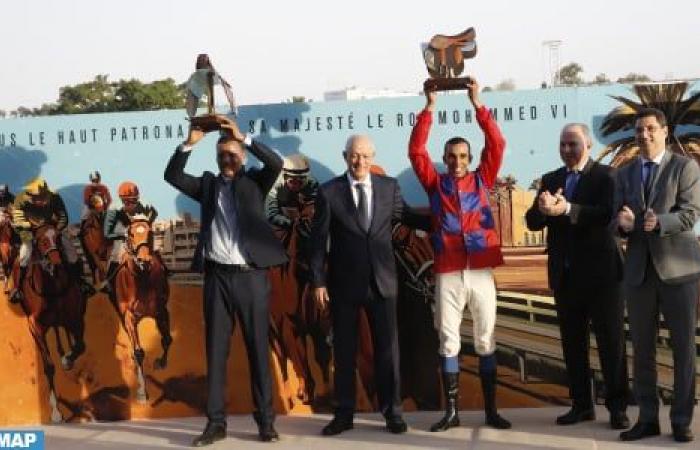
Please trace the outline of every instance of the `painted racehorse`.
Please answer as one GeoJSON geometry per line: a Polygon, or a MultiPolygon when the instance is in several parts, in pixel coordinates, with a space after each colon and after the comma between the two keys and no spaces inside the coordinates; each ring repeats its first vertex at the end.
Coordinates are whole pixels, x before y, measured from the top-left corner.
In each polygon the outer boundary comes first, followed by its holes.
{"type": "Polygon", "coordinates": [[[105,238],[103,230],[104,218],[104,201],[100,195],[96,194],[91,197],[90,202],[91,208],[89,214],[81,224],[79,237],[90,268],[93,279],[93,283],[96,285],[104,281],[107,269],[108,259],[112,249],[112,242],[105,238]]]}
{"type": "MultiPolygon", "coordinates": [[[[62,421],[62,416],[57,406],[57,400],[54,382],[55,367],[52,361],[46,338],[47,331],[52,327],[56,333],[58,351],[61,356],[61,365],[64,370],[71,370],[75,361],[85,350],[84,335],[84,318],[87,300],[80,290],[66,263],[62,260],[60,232],[52,225],[44,224],[36,230],[34,236],[35,243],[26,275],[20,288],[23,294],[21,306],[27,316],[31,334],[39,350],[49,387],[49,401],[51,409],[51,421],[56,422],[62,421]],[[69,354],[63,355],[63,348],[58,331],[64,329],[68,337],[70,349],[69,354]]],[[[14,280],[18,279],[19,264],[17,260],[14,266],[14,280]]]]}
{"type": "Polygon", "coordinates": [[[295,394],[291,394],[288,387],[285,388],[289,404],[293,407],[293,395],[303,403],[308,404],[313,402],[316,384],[310,369],[306,338],[308,334],[305,311],[306,297],[310,292],[306,288],[309,271],[307,257],[299,248],[302,242],[301,229],[309,229],[310,220],[313,216],[314,206],[312,201],[307,202],[301,201],[300,208],[284,208],[285,214],[293,220],[291,228],[279,228],[274,231],[284,246],[289,257],[289,263],[282,266],[271,269],[270,275],[273,292],[273,300],[270,306],[270,341],[272,349],[279,362],[282,376],[286,386],[289,380],[287,361],[291,361],[297,380],[298,387],[295,394]]]}
{"type": "Polygon", "coordinates": [[[138,324],[145,317],[153,318],[161,336],[162,355],[155,360],[154,369],[166,368],[168,351],[172,341],[170,330],[170,320],[167,305],[169,297],[169,287],[167,277],[167,269],[159,256],[153,249],[152,229],[146,216],[134,215],[127,231],[125,251],[115,277],[116,307],[132,346],[138,384],[136,398],[138,402],[145,403],[148,399],[143,371],[145,352],[141,344],[138,332],[138,324]]]}
{"type": "Polygon", "coordinates": [[[11,269],[14,261],[18,254],[18,246],[19,240],[13,229],[9,218],[6,213],[0,211],[0,267],[2,271],[4,279],[4,289],[7,293],[11,269]]]}

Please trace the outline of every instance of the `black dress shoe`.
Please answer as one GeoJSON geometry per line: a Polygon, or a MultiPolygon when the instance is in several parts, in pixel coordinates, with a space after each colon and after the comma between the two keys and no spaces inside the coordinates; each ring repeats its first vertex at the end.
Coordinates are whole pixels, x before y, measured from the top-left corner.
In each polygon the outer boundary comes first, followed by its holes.
{"type": "Polygon", "coordinates": [[[680,442],[690,442],[694,440],[694,436],[692,432],[688,426],[672,424],[672,434],[675,441],[680,442]]]}
{"type": "Polygon", "coordinates": [[[570,425],[575,424],[579,422],[586,421],[595,420],[595,411],[591,408],[581,409],[583,408],[572,407],[568,412],[556,418],[556,423],[559,425],[570,425]]]}
{"type": "Polygon", "coordinates": [[[264,424],[259,426],[259,437],[261,441],[266,442],[271,442],[279,440],[279,435],[272,424],[264,424]]]}
{"type": "Polygon", "coordinates": [[[623,441],[632,441],[641,439],[647,437],[656,436],[660,434],[660,431],[658,422],[654,423],[642,422],[637,422],[631,429],[620,434],[620,439],[623,441]]]}
{"type": "Polygon", "coordinates": [[[192,446],[196,447],[200,447],[210,445],[217,441],[224,439],[226,436],[226,425],[221,423],[209,422],[206,426],[202,434],[193,440],[192,446]]]}
{"type": "Polygon", "coordinates": [[[353,429],[353,418],[335,417],[322,429],[322,435],[329,436],[336,435],[348,430],[353,429]]]}
{"type": "Polygon", "coordinates": [[[405,433],[408,428],[406,423],[400,416],[396,416],[391,418],[386,419],[386,430],[394,434],[398,434],[405,433]]]}
{"type": "Polygon", "coordinates": [[[626,429],[630,427],[630,422],[625,412],[623,411],[612,411],[610,414],[610,425],[612,429],[626,429]]]}

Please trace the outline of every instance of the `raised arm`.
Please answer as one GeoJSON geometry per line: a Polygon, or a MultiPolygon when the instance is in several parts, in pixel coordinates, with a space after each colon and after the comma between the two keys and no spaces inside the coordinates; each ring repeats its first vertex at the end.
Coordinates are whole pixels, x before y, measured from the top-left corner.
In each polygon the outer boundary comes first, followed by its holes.
{"type": "Polygon", "coordinates": [[[502,163],[506,142],[496,122],[487,108],[481,103],[479,95],[479,84],[473,77],[469,86],[468,94],[471,102],[476,112],[476,119],[485,136],[485,145],[482,151],[478,169],[481,178],[488,188],[493,188],[502,163]]]}
{"type": "Polygon", "coordinates": [[[263,164],[263,168],[250,174],[256,181],[265,195],[270,191],[282,170],[283,166],[283,160],[277,153],[262,143],[254,139],[250,139],[250,144],[246,148],[263,164]]]}
{"type": "Polygon", "coordinates": [[[432,124],[432,116],[435,106],[436,92],[426,92],[426,97],[427,101],[424,109],[418,116],[410,137],[408,155],[415,173],[426,192],[430,192],[434,190],[438,179],[438,175],[426,147],[426,145],[432,124]]]}
{"type": "Polygon", "coordinates": [[[180,191],[196,201],[201,201],[201,196],[202,192],[201,185],[201,178],[185,173],[184,169],[191,153],[192,147],[204,137],[204,132],[196,128],[190,127],[187,140],[182,144],[178,146],[175,152],[171,157],[164,172],[164,180],[180,191]]]}

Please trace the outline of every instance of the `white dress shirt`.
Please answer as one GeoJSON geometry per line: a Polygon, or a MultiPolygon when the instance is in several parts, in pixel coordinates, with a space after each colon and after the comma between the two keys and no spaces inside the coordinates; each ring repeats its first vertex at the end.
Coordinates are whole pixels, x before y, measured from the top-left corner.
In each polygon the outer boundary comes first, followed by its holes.
{"type": "Polygon", "coordinates": [[[368,220],[371,225],[373,213],[372,202],[372,187],[371,176],[372,175],[368,174],[364,181],[359,181],[354,179],[349,172],[345,172],[350,185],[350,189],[352,194],[354,203],[357,209],[359,198],[356,185],[360,184],[364,185],[368,210],[368,220]]]}

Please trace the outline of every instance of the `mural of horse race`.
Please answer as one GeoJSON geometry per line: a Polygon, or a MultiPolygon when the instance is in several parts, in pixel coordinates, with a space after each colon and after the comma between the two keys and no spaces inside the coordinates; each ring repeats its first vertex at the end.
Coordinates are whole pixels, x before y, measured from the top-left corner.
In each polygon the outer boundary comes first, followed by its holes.
{"type": "MultiPolygon", "coordinates": [[[[148,112],[0,120],[0,182],[31,204],[24,211],[30,226],[12,229],[13,206],[0,204],[0,260],[3,277],[0,286],[0,355],[4,366],[0,374],[0,425],[203,415],[206,407],[206,374],[201,276],[189,270],[199,235],[198,207],[163,182],[162,174],[170,154],[187,134],[184,111],[148,112]],[[46,220],[44,213],[67,220],[46,220]]],[[[280,413],[328,412],[332,409],[333,333],[329,317],[315,306],[310,288],[309,238],[319,184],[344,171],[341,153],[346,138],[353,133],[370,134],[377,147],[377,170],[398,178],[406,201],[419,210],[428,204],[406,157],[409,132],[423,101],[420,97],[349,102],[243,106],[237,120],[245,130],[281,153],[285,166],[266,201],[267,218],[290,258],[287,264],[270,270],[270,342],[275,408],[280,413]]],[[[527,231],[523,217],[534,198],[538,175],[561,165],[558,153],[559,129],[571,120],[590,124],[597,142],[593,154],[603,149],[610,154],[629,127],[597,129],[615,118],[616,96],[631,95],[627,86],[613,85],[483,94],[483,101],[491,108],[508,142],[503,169],[489,198],[506,263],[495,271],[499,294],[497,332],[499,371],[498,403],[501,408],[569,403],[554,304],[547,283],[544,233],[527,231]]],[[[397,222],[392,233],[399,285],[398,317],[404,409],[442,409],[438,338],[433,323],[433,254],[427,234],[397,222]]],[[[441,142],[454,135],[465,135],[478,150],[483,143],[464,94],[442,95],[429,148],[434,161],[440,161],[441,142]]],[[[237,326],[231,339],[226,400],[229,413],[249,412],[252,408],[247,359],[240,330],[237,326]]],[[[460,408],[482,408],[478,360],[472,346],[472,320],[465,311],[460,362],[460,408]]],[[[356,376],[358,409],[370,412],[377,406],[371,338],[367,318],[361,314],[356,376]]],[[[215,167],[214,139],[210,136],[197,146],[187,171],[197,174],[215,167]]],[[[663,398],[669,399],[672,378],[670,350],[663,343],[659,349],[659,386],[663,398]]],[[[605,394],[599,367],[595,367],[595,393],[601,403],[605,394]]]]}

